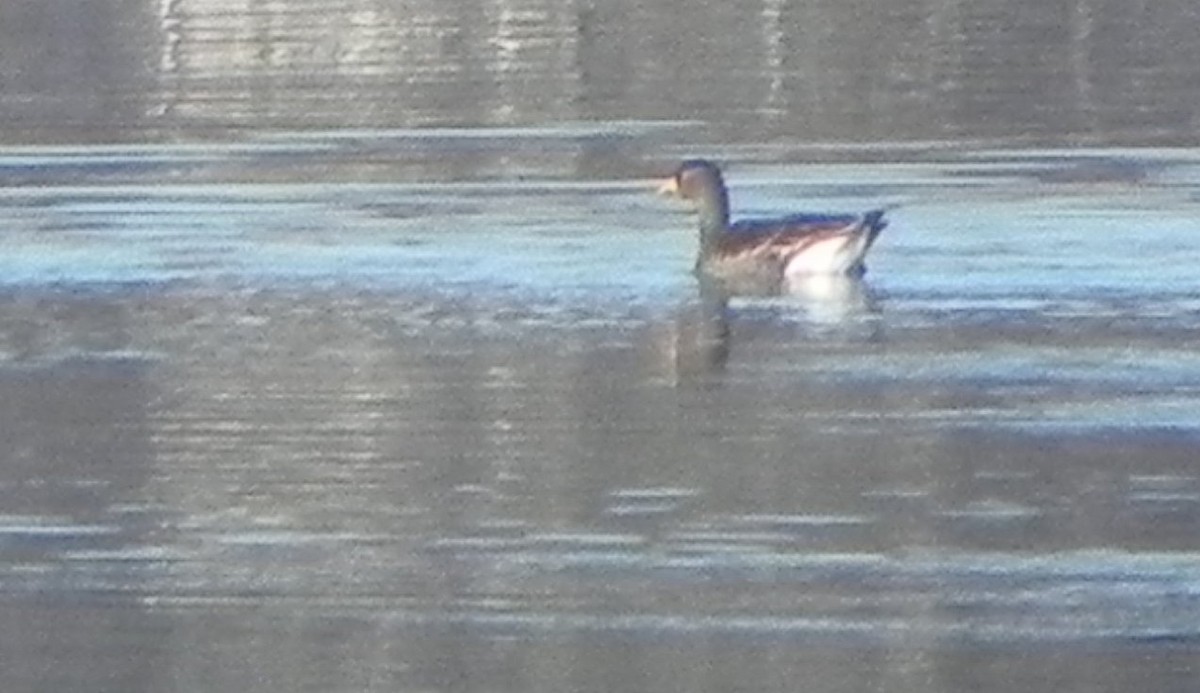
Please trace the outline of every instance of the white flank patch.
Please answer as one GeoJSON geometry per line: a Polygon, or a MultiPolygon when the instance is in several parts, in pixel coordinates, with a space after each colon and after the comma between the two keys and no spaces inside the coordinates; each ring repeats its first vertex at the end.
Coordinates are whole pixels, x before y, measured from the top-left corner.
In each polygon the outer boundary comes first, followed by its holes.
{"type": "Polygon", "coordinates": [[[818,241],[805,248],[789,261],[784,272],[789,279],[797,276],[817,274],[844,274],[850,271],[861,259],[864,252],[866,233],[856,233],[840,234],[827,239],[818,241]]]}

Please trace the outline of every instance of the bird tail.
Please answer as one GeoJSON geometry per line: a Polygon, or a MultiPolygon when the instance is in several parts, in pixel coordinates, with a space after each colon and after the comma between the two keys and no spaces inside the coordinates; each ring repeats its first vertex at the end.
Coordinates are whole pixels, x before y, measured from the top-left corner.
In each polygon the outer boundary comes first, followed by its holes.
{"type": "Polygon", "coordinates": [[[888,222],[883,218],[889,208],[885,207],[867,212],[864,216],[861,226],[867,233],[866,242],[864,248],[864,252],[869,249],[879,235],[887,226],[888,222]]]}

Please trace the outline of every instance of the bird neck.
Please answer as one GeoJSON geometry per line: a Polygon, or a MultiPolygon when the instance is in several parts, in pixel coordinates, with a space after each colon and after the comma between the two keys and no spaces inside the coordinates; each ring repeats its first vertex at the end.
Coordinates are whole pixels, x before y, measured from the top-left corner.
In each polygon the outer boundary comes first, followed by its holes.
{"type": "Polygon", "coordinates": [[[713,185],[706,187],[696,201],[699,219],[701,250],[704,254],[714,250],[729,227],[729,208],[727,191],[722,182],[718,180],[713,185]]]}

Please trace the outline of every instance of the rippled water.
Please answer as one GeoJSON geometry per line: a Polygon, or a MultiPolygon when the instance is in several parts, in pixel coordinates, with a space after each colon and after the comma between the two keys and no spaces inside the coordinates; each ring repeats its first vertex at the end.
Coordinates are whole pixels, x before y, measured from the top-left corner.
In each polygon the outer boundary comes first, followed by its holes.
{"type": "Polygon", "coordinates": [[[1200,154],[1195,148],[1195,9],[1189,4],[1018,3],[1004,12],[972,2],[808,3],[768,0],[749,6],[499,0],[312,3],[172,0],[156,3],[17,0],[0,9],[0,685],[2,690],[484,691],[1193,691],[1200,606],[1199,356],[1200,154]],[[715,296],[693,278],[694,220],[679,204],[653,196],[652,179],[693,155],[725,162],[738,215],[895,206],[864,281],[810,281],[785,296],[715,296]]]}
{"type": "Polygon", "coordinates": [[[1095,0],[1010,0],[1002,4],[965,0],[897,0],[884,4],[835,0],[758,0],[740,4],[585,0],[305,0],[89,0],[10,0],[0,27],[0,132],[56,142],[171,139],[259,129],[496,126],[644,119],[700,121],[720,143],[783,138],[805,141],[982,140],[1024,145],[1041,142],[1195,144],[1200,46],[1193,38],[1199,10],[1188,0],[1120,4],[1095,0]]]}
{"type": "MultiPolygon", "coordinates": [[[[585,177],[551,157],[526,174],[436,178],[411,175],[394,182],[346,181],[337,166],[370,151],[432,147],[425,139],[471,143],[505,136],[514,150],[571,149],[595,133],[393,131],[288,137],[217,146],[11,147],[0,152],[3,390],[0,424],[9,449],[0,479],[0,579],[11,681],[68,687],[314,689],[684,689],[721,680],[786,691],[803,675],[819,690],[1010,690],[1067,675],[1087,690],[1130,690],[1141,675],[1184,691],[1200,617],[1200,562],[1194,552],[1200,485],[1194,471],[1200,367],[1195,337],[1200,307],[1188,278],[1200,250],[1194,227],[1199,157],[1192,150],[923,151],[893,163],[798,165],[727,151],[735,206],[744,213],[899,204],[864,282],[833,282],[780,297],[717,299],[702,294],[690,272],[695,237],[686,211],[651,194],[646,176],[679,153],[661,144],[624,177],[585,177]],[[327,183],[295,175],[325,170],[327,183]]],[[[651,142],[655,131],[613,130],[651,142]]]]}

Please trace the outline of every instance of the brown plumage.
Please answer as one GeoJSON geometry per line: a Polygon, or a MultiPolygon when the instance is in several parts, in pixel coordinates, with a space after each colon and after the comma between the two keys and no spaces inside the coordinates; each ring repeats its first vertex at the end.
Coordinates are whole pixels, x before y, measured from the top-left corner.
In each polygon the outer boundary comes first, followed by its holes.
{"type": "Polygon", "coordinates": [[[730,223],[728,194],[719,169],[715,164],[702,160],[691,160],[683,163],[661,189],[695,202],[700,218],[700,248],[696,270],[720,278],[748,278],[779,281],[789,277],[825,274],[858,276],[865,272],[863,258],[886,224],[882,208],[860,215],[820,214],[799,214],[776,219],[748,220],[730,223]]]}

